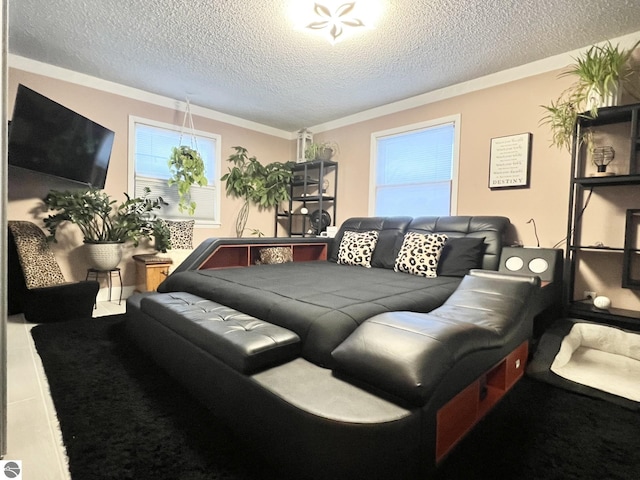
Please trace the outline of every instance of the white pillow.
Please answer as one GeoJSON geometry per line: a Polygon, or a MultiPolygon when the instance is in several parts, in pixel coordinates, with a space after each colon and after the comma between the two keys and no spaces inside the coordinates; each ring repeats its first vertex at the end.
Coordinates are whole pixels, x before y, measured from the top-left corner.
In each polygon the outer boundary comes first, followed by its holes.
{"type": "Polygon", "coordinates": [[[375,231],[356,232],[352,231],[345,231],[340,243],[337,262],[338,264],[362,266],[366,268],[371,268],[371,263],[372,255],[378,240],[379,232],[375,231]]]}
{"type": "Polygon", "coordinates": [[[407,232],[404,237],[403,242],[395,262],[394,271],[401,272],[432,278],[437,276],[437,268],[441,253],[448,237],[443,234],[423,234],[415,232],[407,232]]]}

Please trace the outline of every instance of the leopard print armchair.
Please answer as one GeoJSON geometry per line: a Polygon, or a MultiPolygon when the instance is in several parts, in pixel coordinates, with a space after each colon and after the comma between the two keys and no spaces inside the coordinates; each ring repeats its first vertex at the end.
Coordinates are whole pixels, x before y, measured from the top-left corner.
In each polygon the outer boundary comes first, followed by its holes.
{"type": "Polygon", "coordinates": [[[27,221],[8,221],[8,314],[23,313],[27,321],[36,323],[91,318],[99,285],[97,281],[66,282],[43,231],[37,225],[27,221]]]}

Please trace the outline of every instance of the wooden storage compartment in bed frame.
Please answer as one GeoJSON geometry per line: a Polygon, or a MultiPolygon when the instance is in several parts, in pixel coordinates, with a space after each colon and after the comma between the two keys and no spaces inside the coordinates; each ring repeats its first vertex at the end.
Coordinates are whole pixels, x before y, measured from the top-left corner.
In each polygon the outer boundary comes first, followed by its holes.
{"type": "Polygon", "coordinates": [[[528,342],[525,341],[504,359],[453,398],[437,412],[436,462],[441,461],[446,455],[472,428],[479,421],[487,414],[490,410],[522,376],[524,372],[528,355],[528,342]]]}
{"type": "Polygon", "coordinates": [[[295,243],[293,244],[280,244],[220,245],[197,269],[208,269],[238,267],[245,267],[255,264],[260,255],[260,249],[270,247],[283,247],[292,248],[293,258],[294,261],[306,261],[327,260],[327,243],[295,243]]]}

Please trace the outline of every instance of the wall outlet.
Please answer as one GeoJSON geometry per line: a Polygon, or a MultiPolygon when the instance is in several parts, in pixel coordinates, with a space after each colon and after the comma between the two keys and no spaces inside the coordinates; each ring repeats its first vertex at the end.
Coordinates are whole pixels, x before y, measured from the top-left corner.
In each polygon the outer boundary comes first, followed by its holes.
{"type": "Polygon", "coordinates": [[[583,298],[592,300],[596,298],[596,292],[592,291],[584,291],[583,294],[583,298]]]}

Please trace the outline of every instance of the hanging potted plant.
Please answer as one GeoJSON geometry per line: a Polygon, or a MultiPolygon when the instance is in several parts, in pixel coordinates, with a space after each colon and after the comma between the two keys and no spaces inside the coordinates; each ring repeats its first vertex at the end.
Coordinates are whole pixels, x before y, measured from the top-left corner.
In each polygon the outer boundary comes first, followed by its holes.
{"type": "MultiPolygon", "coordinates": [[[[560,148],[571,149],[572,142],[576,121],[579,115],[590,118],[595,118],[599,107],[618,105],[623,88],[631,93],[628,83],[636,72],[630,62],[633,51],[640,45],[640,41],[628,49],[621,49],[618,45],[614,46],[609,42],[603,45],[594,45],[581,55],[575,59],[575,63],[559,75],[560,77],[569,76],[577,77],[576,82],[561,94],[557,100],[549,105],[541,105],[546,110],[546,114],[541,120],[541,124],[546,124],[550,126],[552,133],[551,145],[560,148]]],[[[579,139],[580,144],[585,139],[579,139]]]]}
{"type": "Polygon", "coordinates": [[[181,213],[185,211],[190,215],[195,214],[196,202],[191,199],[190,193],[192,185],[206,186],[208,181],[205,175],[205,166],[202,157],[198,151],[197,142],[193,120],[191,112],[189,99],[187,98],[184,118],[178,147],[173,147],[168,163],[171,176],[168,181],[169,186],[176,185],[179,197],[178,208],[181,213]],[[190,146],[181,144],[187,122],[190,130],[191,142],[190,146]]]}
{"type": "Polygon", "coordinates": [[[49,232],[49,239],[55,242],[58,229],[67,222],[74,224],[80,229],[88,252],[90,266],[99,270],[110,270],[118,266],[122,256],[122,245],[126,242],[130,242],[137,247],[142,239],[155,240],[155,249],[164,252],[170,247],[170,239],[168,227],[154,212],[166,204],[161,198],[153,199],[148,198],[151,189],[147,188],[143,197],[130,198],[126,193],[126,200],[116,207],[117,202],[102,190],[90,188],[73,191],[51,190],[43,201],[47,209],[56,212],[44,219],[44,223],[49,232]]]}
{"type": "Polygon", "coordinates": [[[168,163],[170,171],[172,175],[168,182],[169,186],[176,185],[178,190],[179,198],[178,208],[180,212],[187,211],[189,215],[193,215],[196,208],[196,203],[191,199],[190,194],[191,186],[195,184],[202,186],[207,185],[208,181],[205,175],[205,167],[203,159],[197,150],[188,146],[182,145],[172,149],[172,153],[168,163]]]}
{"type": "MultiPolygon", "coordinates": [[[[239,146],[234,146],[235,153],[229,156],[227,161],[234,164],[220,180],[226,182],[227,195],[243,199],[244,203],[238,215],[235,228],[237,237],[241,237],[245,229],[251,202],[261,209],[268,209],[276,206],[282,202],[289,200],[289,186],[292,176],[292,167],[296,164],[292,162],[273,162],[263,166],[254,156],[249,158],[247,149],[239,146]]],[[[254,230],[254,234],[262,235],[254,230]]]]}

